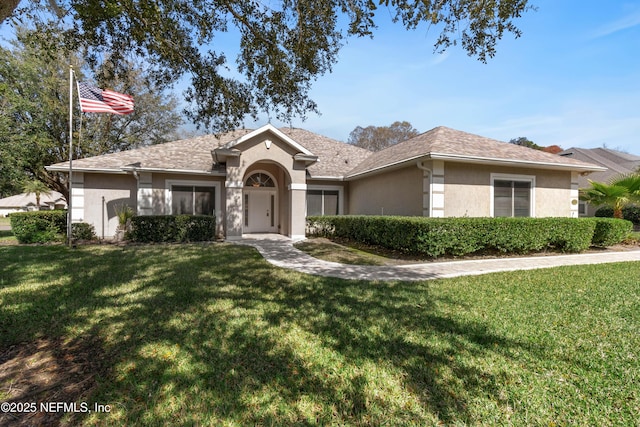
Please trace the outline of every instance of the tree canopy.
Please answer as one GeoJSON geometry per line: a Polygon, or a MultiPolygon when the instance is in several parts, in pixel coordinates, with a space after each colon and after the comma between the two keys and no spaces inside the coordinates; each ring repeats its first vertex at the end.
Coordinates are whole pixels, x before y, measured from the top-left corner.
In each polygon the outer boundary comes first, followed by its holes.
{"type": "Polygon", "coordinates": [[[527,138],[528,137],[517,137],[519,138],[514,138],[509,141],[509,143],[534,149],[541,150],[543,148],[527,138]]]}
{"type": "MultiPolygon", "coordinates": [[[[470,55],[484,62],[495,55],[497,42],[508,32],[519,38],[521,32],[514,21],[532,8],[527,0],[443,0],[439,1],[379,0],[286,0],[277,2],[214,0],[11,0],[3,2],[0,12],[0,23],[28,23],[38,30],[45,40],[52,25],[65,28],[63,43],[72,50],[84,45],[89,50],[91,66],[108,66],[110,73],[122,77],[128,70],[127,64],[135,57],[146,59],[152,77],[157,85],[166,86],[187,75],[192,81],[184,95],[191,105],[186,112],[192,120],[208,129],[223,131],[238,127],[247,115],[257,119],[259,113],[267,112],[283,122],[319,110],[308,94],[316,78],[330,71],[346,38],[353,36],[372,36],[381,16],[387,15],[407,29],[429,26],[439,32],[433,47],[439,53],[458,44],[470,55]],[[239,34],[239,52],[232,66],[234,52],[226,52],[218,48],[218,40],[226,33],[239,34]]],[[[59,47],[51,42],[50,50],[59,47]]]]}
{"type": "Polygon", "coordinates": [[[389,126],[368,126],[365,128],[358,126],[350,133],[347,143],[355,145],[373,151],[378,151],[401,142],[409,139],[418,135],[419,133],[408,121],[397,121],[389,126]]]}
{"type": "MultiPolygon", "coordinates": [[[[0,192],[4,194],[15,192],[25,180],[38,180],[66,196],[68,192],[65,174],[53,173],[45,170],[46,165],[69,160],[68,144],[69,130],[68,118],[69,90],[68,64],[69,58],[77,71],[77,78],[93,80],[91,74],[84,74],[81,57],[67,51],[48,51],[38,43],[43,39],[28,31],[18,31],[18,37],[12,48],[0,48],[0,103],[0,192]]],[[[177,102],[173,97],[165,95],[162,89],[150,84],[143,70],[130,63],[126,80],[109,78],[103,73],[96,76],[98,85],[132,95],[136,103],[135,113],[125,116],[117,116],[105,114],[79,114],[79,109],[74,116],[78,121],[74,127],[74,158],[83,157],[119,151],[129,148],[173,140],[172,132],[183,122],[176,109],[177,102]],[[82,135],[77,133],[78,128],[82,130],[82,135]]],[[[51,32],[50,41],[59,34],[51,32]]]]}

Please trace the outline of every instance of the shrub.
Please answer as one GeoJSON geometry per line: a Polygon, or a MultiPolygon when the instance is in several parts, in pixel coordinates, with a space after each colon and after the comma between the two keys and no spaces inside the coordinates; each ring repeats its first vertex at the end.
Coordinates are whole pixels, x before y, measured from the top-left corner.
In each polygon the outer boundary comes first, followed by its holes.
{"type": "MultiPolygon", "coordinates": [[[[640,226],[640,206],[631,205],[623,208],[622,211],[623,215],[623,219],[630,221],[636,226],[640,226]]],[[[594,213],[595,217],[608,218],[613,218],[613,208],[607,206],[603,206],[594,213]]]]}
{"type": "Polygon", "coordinates": [[[209,241],[215,239],[215,217],[211,216],[195,215],[156,215],[152,216],[135,216],[130,219],[131,223],[131,229],[127,234],[126,238],[138,242],[184,242],[209,241]]]}
{"type": "Polygon", "coordinates": [[[579,252],[587,249],[591,244],[596,224],[593,219],[551,218],[434,218],[378,216],[324,216],[308,218],[308,231],[313,235],[340,237],[410,253],[422,254],[431,257],[446,255],[458,256],[484,251],[496,251],[506,253],[528,253],[544,250],[548,248],[568,252],[579,252]]]}
{"type": "Polygon", "coordinates": [[[67,214],[67,210],[50,210],[48,211],[18,212],[10,214],[10,218],[12,231],[19,243],[44,243],[63,240],[66,232],[67,214]]]}
{"type": "Polygon", "coordinates": [[[97,237],[95,233],[95,230],[93,225],[86,223],[72,223],[72,240],[95,240],[97,237]]]}
{"type": "Polygon", "coordinates": [[[595,228],[592,241],[593,245],[598,246],[611,246],[622,242],[629,236],[633,229],[633,225],[630,221],[612,218],[594,218],[595,228]]]}

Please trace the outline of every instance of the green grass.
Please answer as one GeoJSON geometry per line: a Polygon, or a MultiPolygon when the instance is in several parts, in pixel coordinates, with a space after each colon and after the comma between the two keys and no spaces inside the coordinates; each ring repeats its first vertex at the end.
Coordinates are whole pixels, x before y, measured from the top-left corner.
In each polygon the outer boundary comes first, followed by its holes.
{"type": "Polygon", "coordinates": [[[11,230],[0,230],[0,245],[18,244],[17,240],[13,234],[11,230]]]}
{"type": "Polygon", "coordinates": [[[294,246],[299,249],[318,259],[352,265],[384,265],[393,264],[392,260],[386,257],[368,252],[358,248],[337,244],[327,239],[317,238],[297,242],[294,246]]]}
{"type": "MultiPolygon", "coordinates": [[[[86,246],[73,250],[63,246],[0,246],[0,358],[11,346],[56,339],[64,346],[85,344],[95,359],[95,386],[81,400],[111,405],[111,413],[68,414],[64,421],[74,425],[437,425],[636,425],[640,416],[640,283],[640,262],[514,272],[412,283],[351,281],[311,276],[269,266],[252,248],[222,244],[208,245],[161,245],[128,247],[86,246]]],[[[12,379],[0,373],[0,401],[7,398],[12,379]]],[[[38,400],[59,400],[53,393],[38,400]]]]}

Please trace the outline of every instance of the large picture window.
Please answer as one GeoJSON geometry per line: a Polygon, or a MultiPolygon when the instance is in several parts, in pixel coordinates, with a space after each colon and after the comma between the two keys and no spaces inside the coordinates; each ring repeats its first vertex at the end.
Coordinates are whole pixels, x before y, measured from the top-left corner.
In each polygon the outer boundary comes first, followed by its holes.
{"type": "Polygon", "coordinates": [[[334,215],[339,215],[339,191],[335,190],[307,190],[307,216],[334,215]]]}
{"type": "Polygon", "coordinates": [[[186,185],[171,185],[172,198],[171,202],[172,210],[172,214],[210,215],[214,215],[215,209],[215,187],[196,186],[186,185]]]}
{"type": "Polygon", "coordinates": [[[497,176],[492,179],[493,189],[493,217],[528,217],[533,216],[533,202],[532,198],[534,185],[534,177],[513,178],[500,176],[497,176]]]}

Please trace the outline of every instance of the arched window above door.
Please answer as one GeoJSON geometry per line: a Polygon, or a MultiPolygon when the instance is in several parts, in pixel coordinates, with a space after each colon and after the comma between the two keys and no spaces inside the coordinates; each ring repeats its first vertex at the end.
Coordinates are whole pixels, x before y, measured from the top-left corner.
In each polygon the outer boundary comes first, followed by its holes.
{"type": "Polygon", "coordinates": [[[264,173],[258,172],[248,177],[244,185],[247,187],[259,188],[270,187],[272,188],[276,186],[272,178],[268,175],[264,173]]]}

